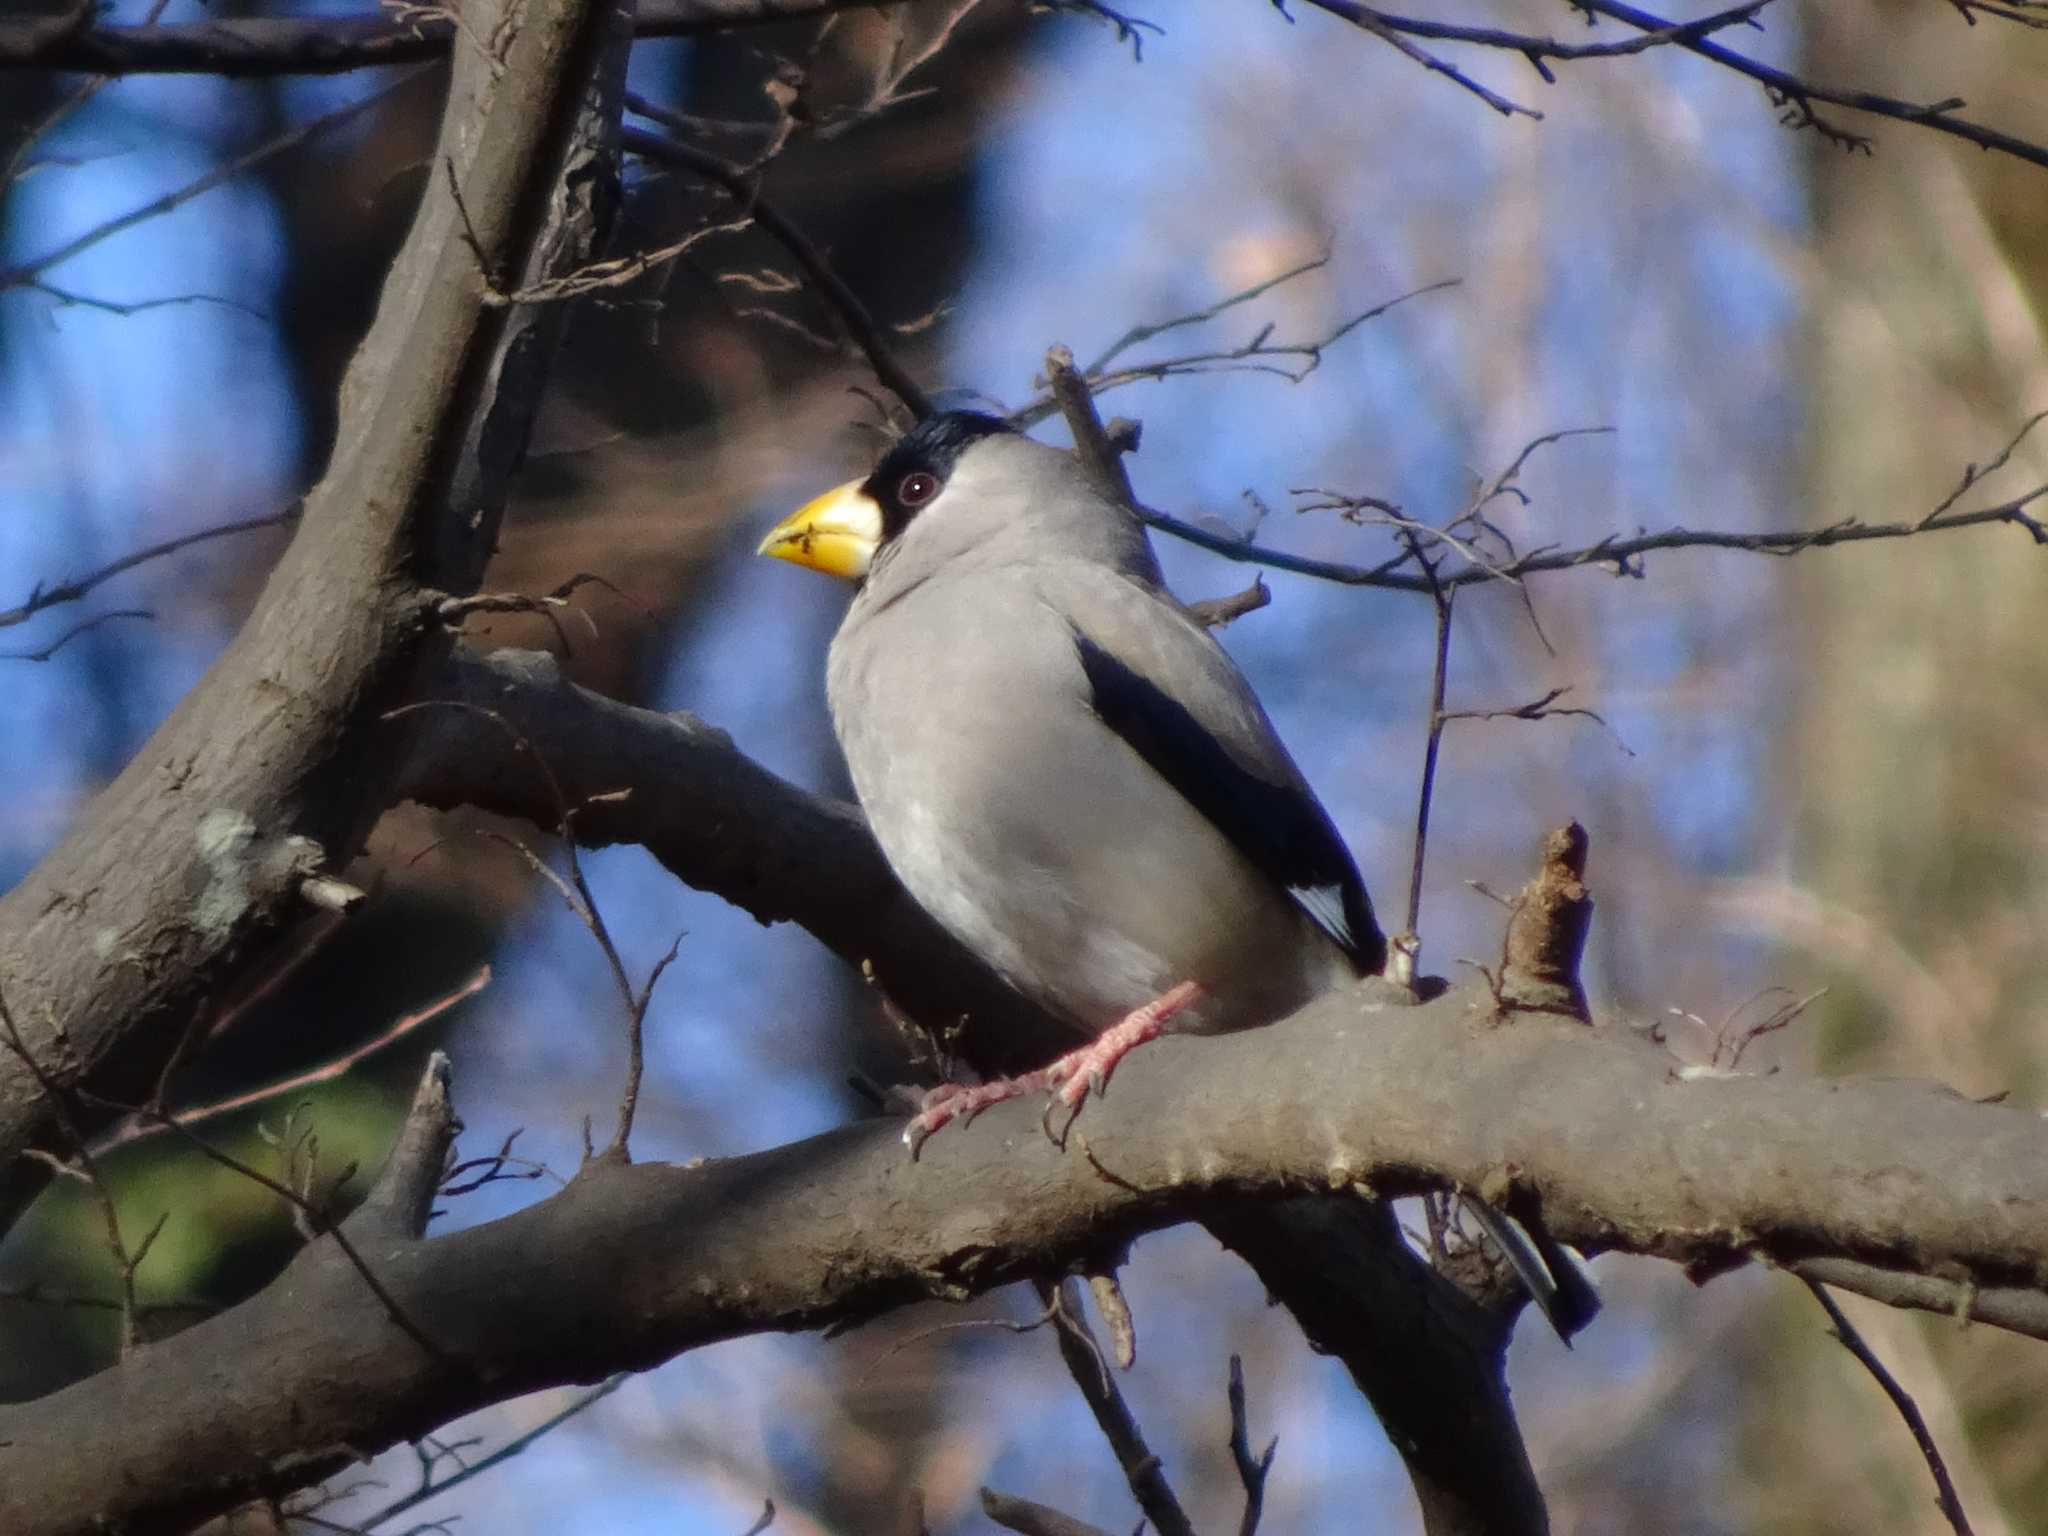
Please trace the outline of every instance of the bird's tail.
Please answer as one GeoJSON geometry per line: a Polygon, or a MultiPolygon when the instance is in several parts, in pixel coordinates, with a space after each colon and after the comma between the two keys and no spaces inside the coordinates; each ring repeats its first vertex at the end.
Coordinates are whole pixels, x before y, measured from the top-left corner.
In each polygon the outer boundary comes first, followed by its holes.
{"type": "Polygon", "coordinates": [[[1568,1347],[1572,1337],[1589,1323],[1601,1307],[1598,1294],[1575,1260],[1556,1243],[1539,1234],[1532,1237],[1506,1215],[1476,1196],[1467,1194],[1460,1197],[1465,1208],[1500,1250],[1536,1306],[1568,1347]]]}

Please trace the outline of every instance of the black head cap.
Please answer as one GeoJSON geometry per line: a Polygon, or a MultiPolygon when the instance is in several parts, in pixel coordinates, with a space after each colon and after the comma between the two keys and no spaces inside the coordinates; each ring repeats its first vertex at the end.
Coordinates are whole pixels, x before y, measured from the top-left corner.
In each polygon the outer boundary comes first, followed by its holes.
{"type": "Polygon", "coordinates": [[[981,439],[1014,431],[1004,420],[984,413],[963,410],[942,412],[925,418],[889,448],[861,488],[881,507],[884,540],[893,539],[946,482],[962,452],[981,439]]]}

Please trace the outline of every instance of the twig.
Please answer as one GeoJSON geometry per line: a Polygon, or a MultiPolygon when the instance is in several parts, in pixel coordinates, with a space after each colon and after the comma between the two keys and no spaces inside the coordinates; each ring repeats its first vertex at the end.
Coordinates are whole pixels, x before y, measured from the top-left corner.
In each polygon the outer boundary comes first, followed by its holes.
{"type": "Polygon", "coordinates": [[[1194,1536],[1194,1528],[1164,1475],[1160,1459],[1151,1452],[1080,1309],[1079,1297],[1070,1280],[1062,1280],[1057,1286],[1041,1281],[1036,1284],[1041,1299],[1051,1310],[1061,1356],[1113,1450],[1139,1506],[1161,1536],[1194,1536]]]}
{"type": "Polygon", "coordinates": [[[57,1173],[75,1178],[85,1185],[101,1214],[120,1289],[120,1352],[123,1359],[142,1342],[136,1284],[136,1274],[169,1215],[162,1212],[140,1245],[131,1251],[124,1238],[117,1208],[93,1154],[73,1114],[67,1093],[50,1075],[28,1047],[5,1000],[0,993],[0,1025],[4,1025],[8,1045],[21,1060],[51,1103],[56,1120],[72,1147],[74,1161],[67,1163],[47,1153],[39,1154],[57,1173]]]}
{"type": "Polygon", "coordinates": [[[0,269],[0,291],[32,281],[46,271],[113,236],[166,213],[304,143],[369,111],[421,77],[422,71],[413,70],[376,92],[287,130],[171,192],[85,232],[40,257],[10,269],[0,269]]]}
{"type": "Polygon", "coordinates": [[[1405,35],[1490,48],[1522,55],[1548,85],[1557,80],[1547,62],[1572,62],[1628,56],[1706,36],[1738,25],[1751,25],[1772,0],[1757,0],[1686,23],[1673,25],[1624,40],[1593,43],[1563,44],[1552,37],[1512,32],[1496,28],[1398,16],[1357,5],[1351,0],[1306,0],[1310,4],[1360,26],[1359,15],[1368,13],[1384,28],[1405,35]]]}
{"type": "Polygon", "coordinates": [[[1256,282],[1201,309],[1157,323],[1142,323],[1132,326],[1088,365],[1085,371],[1091,379],[1103,373],[1115,359],[1131,348],[1178,329],[1204,324],[1287,283],[1328,266],[1334,253],[1327,249],[1318,255],[1273,276],[1256,282]]]}
{"type": "Polygon", "coordinates": [[[1046,352],[1045,367],[1052,394],[1073,437],[1079,461],[1100,493],[1124,508],[1136,505],[1133,490],[1119,451],[1111,441],[1093,404],[1091,386],[1076,368],[1071,350],[1063,345],[1054,345],[1046,352]]]}
{"type": "Polygon", "coordinates": [[[983,1512],[992,1521],[1023,1536],[1109,1536],[1101,1528],[1067,1515],[1048,1506],[983,1487],[980,1496],[983,1512]]]}
{"type": "MultiPolygon", "coordinates": [[[[800,265],[851,342],[862,352],[879,381],[919,420],[933,412],[930,399],[895,357],[867,308],[807,237],[761,196],[758,185],[741,168],[697,148],[629,125],[622,132],[622,149],[714,182],[800,265]]],[[[650,116],[651,104],[629,94],[627,103],[637,112],[650,116]]]]}
{"type": "Polygon", "coordinates": [[[1519,115],[1541,122],[1543,113],[1513,101],[1481,84],[1458,67],[1420,47],[1374,11],[1362,6],[1349,4],[1347,0],[1315,0],[1325,8],[1344,17],[1362,30],[1380,39],[1426,70],[1442,75],[1478,98],[1503,116],[1511,117],[1519,115]]]}
{"type": "Polygon", "coordinates": [[[1271,594],[1261,577],[1255,576],[1253,584],[1237,593],[1215,598],[1197,600],[1186,604],[1188,612],[1206,628],[1221,628],[1250,613],[1266,607],[1271,601],[1271,594]]]}
{"type": "MultiPolygon", "coordinates": [[[[429,700],[389,710],[382,718],[393,721],[419,710],[449,709],[472,714],[492,724],[510,740],[515,750],[534,761],[556,814],[556,832],[563,846],[567,875],[559,874],[529,847],[509,836],[487,828],[480,834],[510,849],[550,886],[596,940],[627,1013],[628,1067],[613,1138],[602,1155],[629,1161],[629,1143],[644,1073],[644,1024],[656,985],[677,956],[683,934],[679,934],[667,953],[655,963],[644,985],[637,992],[583,870],[575,824],[578,807],[570,805],[548,761],[504,716],[486,707],[463,700],[429,700]]],[[[594,796],[584,804],[595,803],[609,797],[594,796]]]]}
{"type": "Polygon", "coordinates": [[[1958,500],[1983,480],[2004,467],[2021,444],[2043,420],[2048,420],[2048,411],[2041,411],[2027,419],[1993,458],[1984,465],[1967,464],[1955,489],[1915,526],[1922,530],[1934,524],[1955,505],[1958,500]]]}
{"type": "Polygon", "coordinates": [[[1914,1400],[1889,1372],[1822,1284],[1802,1276],[1801,1281],[1827,1314],[1835,1337],[1863,1366],[1886,1395],[1910,1431],[1935,1483],[1937,1506],[1957,1536],[1972,1536],[1970,1525],[1944,1461],[1914,1400]]]}
{"type": "MultiPolygon", "coordinates": [[[[1803,115],[1792,125],[1824,127],[1811,113],[1811,103],[1819,102],[1921,126],[2048,168],[2048,148],[1953,116],[1954,110],[1964,105],[1959,99],[1920,105],[1860,90],[1820,86],[1736,52],[1707,37],[1674,37],[1675,45],[1760,82],[1777,100],[1797,106],[1803,115]]],[[[1647,32],[1671,32],[1675,24],[1618,0],[1572,0],[1586,13],[1608,17],[1647,32]]]]}
{"type": "Polygon", "coordinates": [[[266,528],[289,526],[297,521],[301,506],[296,503],[282,511],[216,525],[155,544],[134,552],[82,576],[75,577],[51,587],[33,586],[26,601],[12,609],[0,610],[0,628],[19,625],[45,609],[80,600],[102,584],[127,571],[206,541],[266,528]]]}
{"type": "MultiPolygon", "coordinates": [[[[285,1094],[337,1078],[357,1064],[442,1015],[461,1002],[483,990],[492,978],[492,969],[486,963],[458,987],[416,1011],[402,1016],[384,1031],[328,1062],[269,1084],[225,1098],[171,1113],[167,1118],[187,1128],[285,1094]]],[[[164,1127],[142,1116],[132,1116],[101,1138],[94,1148],[99,1154],[158,1133],[164,1127]]]]}
{"type": "MultiPolygon", "coordinates": [[[[177,1135],[205,1157],[280,1196],[301,1219],[310,1239],[329,1235],[395,1324],[431,1358],[445,1364],[458,1364],[407,1315],[327,1209],[333,1197],[354,1173],[352,1165],[334,1184],[326,1199],[318,1201],[211,1144],[164,1109],[171,1078],[200,1034],[203,1015],[196,1014],[163,1064],[149,1103],[139,1106],[124,1104],[81,1089],[75,1091],[104,1108],[147,1119],[177,1135]]],[[[64,1101],[21,1041],[12,1019],[0,1003],[0,1017],[25,1064],[52,1095],[53,1106],[78,1143],[81,1161],[89,1154],[72,1124],[64,1101]]],[[[114,1220],[110,1205],[107,1219],[114,1220]]]]}
{"type": "Polygon", "coordinates": [[[1624,753],[1632,758],[1636,755],[1606,719],[1594,710],[1575,706],[1559,708],[1553,707],[1558,699],[1570,691],[1570,685],[1561,685],[1548,690],[1538,698],[1521,705],[1494,709],[1462,709],[1445,711],[1443,717],[1446,721],[1512,719],[1531,721],[1568,717],[1579,717],[1591,720],[1605,729],[1624,753]]]}
{"type": "MultiPolygon", "coordinates": [[[[1691,549],[1721,549],[1779,557],[1841,544],[1910,537],[1914,535],[1998,523],[2020,526],[2037,545],[2048,546],[2048,527],[2025,509],[2048,496],[2048,483],[2005,502],[1969,512],[1946,514],[1934,522],[1868,524],[1852,517],[1816,530],[1753,533],[1677,528],[1632,537],[1608,536],[1593,544],[1566,550],[1542,549],[1484,569],[1472,567],[1440,574],[1439,581],[1447,588],[1590,565],[1613,565],[1619,575],[1641,576],[1638,557],[1649,552],[1691,549]]],[[[1258,564],[1339,584],[1427,594],[1431,589],[1428,579],[1381,566],[1371,567],[1303,557],[1219,533],[1142,505],[1137,510],[1150,527],[1235,561],[1258,564]]]]}
{"type": "Polygon", "coordinates": [[[1238,1529],[1238,1536],[1255,1536],[1262,1515],[1264,1488],[1277,1451],[1278,1436],[1272,1437],[1261,1454],[1254,1459],[1250,1450],[1247,1404],[1241,1357],[1232,1353],[1229,1362],[1229,1381],[1227,1396],[1231,1424],[1229,1450],[1245,1493],[1245,1502],[1238,1529]]]}
{"type": "MultiPolygon", "coordinates": [[[[125,1297],[109,1297],[47,1286],[32,1281],[24,1286],[0,1286],[0,1301],[26,1305],[40,1305],[87,1310],[123,1311],[127,1304],[125,1297]]],[[[219,1303],[195,1299],[137,1302],[135,1311],[142,1317],[166,1313],[209,1315],[221,1310],[219,1303]]]]}
{"type": "Polygon", "coordinates": [[[118,619],[155,620],[154,611],[141,609],[121,609],[108,611],[77,622],[44,647],[33,651],[0,651],[0,660],[25,661],[35,663],[47,662],[75,638],[107,622],[118,619]]]}
{"type": "Polygon", "coordinates": [[[335,1183],[326,1199],[316,1200],[207,1141],[157,1105],[127,1106],[93,1095],[95,1102],[132,1115],[144,1116],[178,1136],[207,1159],[271,1191],[303,1218],[313,1238],[330,1237],[397,1327],[429,1357],[446,1365],[460,1364],[429,1337],[403,1309],[330,1212],[332,1197],[354,1172],[352,1166],[335,1183]]]}
{"type": "Polygon", "coordinates": [[[159,309],[196,304],[215,305],[267,323],[275,319],[271,313],[220,295],[197,293],[169,295],[146,299],[119,301],[77,292],[43,280],[36,280],[23,285],[30,291],[39,293],[53,300],[61,307],[79,307],[123,318],[159,309]]]}
{"type": "MultiPolygon", "coordinates": [[[[534,1443],[618,1390],[630,1377],[622,1371],[583,1393],[562,1409],[482,1458],[461,1464],[455,1473],[436,1482],[432,1477],[433,1460],[422,1458],[421,1486],[381,1508],[359,1524],[359,1530],[370,1531],[422,1503],[476,1477],[528,1449],[534,1443]]],[[[756,1532],[766,1527],[756,1525],[756,1532]]]]}
{"type": "Polygon", "coordinates": [[[544,1177],[553,1178],[558,1185],[567,1183],[543,1162],[513,1154],[512,1147],[524,1129],[516,1127],[505,1136],[496,1153],[455,1163],[444,1171],[437,1195],[443,1198],[453,1198],[470,1193],[491,1183],[533,1181],[544,1177]],[[517,1172],[506,1172],[507,1167],[516,1167],[517,1172]]]}
{"type": "MultiPolygon", "coordinates": [[[[1272,326],[1262,327],[1249,342],[1237,347],[1197,352],[1110,368],[1109,361],[1137,342],[1179,327],[1215,318],[1226,310],[1318,269],[1330,259],[1325,256],[1253,285],[1201,311],[1127,332],[1084,372],[1091,392],[1097,395],[1140,381],[1159,381],[1173,376],[1222,372],[1265,372],[1298,384],[1318,369],[1328,348],[1362,326],[1414,298],[1458,286],[1458,279],[1439,280],[1353,313],[1313,340],[1287,342],[1272,340],[1272,326]],[[1302,358],[1298,368],[1281,367],[1271,359],[1302,358]]],[[[1009,414],[1011,423],[1022,430],[1048,418],[1062,408],[1050,391],[1009,414]]]]}
{"type": "Polygon", "coordinates": [[[1165,29],[1152,21],[1115,10],[1101,0],[1034,0],[1034,8],[1092,16],[1113,28],[1119,43],[1129,43],[1134,63],[1142,63],[1142,34],[1147,30],[1158,36],[1165,36],[1165,29]]]}

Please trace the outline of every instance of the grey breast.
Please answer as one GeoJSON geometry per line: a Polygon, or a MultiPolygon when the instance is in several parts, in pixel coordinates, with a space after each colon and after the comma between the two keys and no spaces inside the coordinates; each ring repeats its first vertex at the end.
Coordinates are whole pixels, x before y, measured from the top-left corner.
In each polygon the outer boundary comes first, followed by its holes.
{"type": "MultiPolygon", "coordinates": [[[[945,927],[1035,1001],[1092,1033],[1186,979],[1198,982],[1211,994],[1182,1024],[1218,1031],[1269,1021],[1356,972],[1350,960],[1280,887],[1096,714],[1077,644],[1077,625],[1113,631],[1103,642],[1149,666],[1185,647],[1185,618],[1170,600],[1097,563],[1045,560],[940,570],[906,591],[864,590],[833,645],[827,673],[832,714],[856,788],[886,855],[905,886],[945,927]]],[[[1223,729],[1271,734],[1254,700],[1218,650],[1227,679],[1209,679],[1223,729]]]]}

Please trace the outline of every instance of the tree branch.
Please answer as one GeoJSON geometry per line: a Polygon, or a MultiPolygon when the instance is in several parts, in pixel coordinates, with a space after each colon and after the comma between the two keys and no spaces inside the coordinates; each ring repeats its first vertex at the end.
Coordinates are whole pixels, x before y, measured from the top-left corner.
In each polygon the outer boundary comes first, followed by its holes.
{"type": "MultiPolygon", "coordinates": [[[[1610,536],[1573,549],[1541,549],[1493,564],[1471,564],[1437,578],[1446,588],[1586,566],[1613,566],[1615,575],[1641,575],[1640,557],[1646,553],[1692,549],[1716,549],[1782,557],[1841,544],[1912,537],[1932,532],[2003,523],[2020,528],[2038,546],[2048,547],[2048,526],[2031,508],[2048,497],[2048,485],[2042,485],[2002,502],[1974,510],[1905,522],[1869,523],[1852,517],[1815,529],[1750,532],[1674,528],[1631,536],[1610,536]]],[[[1137,509],[1150,527],[1235,561],[1257,564],[1346,585],[1425,593],[1431,588],[1425,578],[1396,570],[1393,564],[1363,566],[1299,556],[1196,525],[1143,505],[1137,509]]]]}
{"type": "Polygon", "coordinates": [[[2048,167],[2048,148],[1953,115],[1965,104],[1957,98],[1922,105],[1857,89],[1822,86],[1734,51],[1710,37],[1677,35],[1674,23],[1618,0],[1573,0],[1573,4],[1589,14],[1608,17],[1647,33],[1671,33],[1673,44],[1759,82],[1777,103],[1794,109],[1787,119],[1790,126],[1815,126],[1851,147],[1862,147],[1861,142],[1828,128],[1812,116],[1811,103],[1818,102],[1920,126],[2039,166],[2048,167]]]}
{"type": "MultiPolygon", "coordinates": [[[[1071,1027],[1038,1012],[964,950],[900,889],[856,808],[806,793],[753,764],[724,734],[688,716],[635,709],[569,684],[545,653],[457,651],[420,680],[426,694],[480,704],[501,716],[547,765],[564,798],[583,803],[576,834],[590,843],[638,842],[688,885],[716,893],[764,921],[795,920],[875,981],[908,1016],[942,1027],[961,1025],[950,1046],[983,1072],[1031,1070],[1075,1043],[1071,1027]]],[[[1208,1223],[1222,1241],[1243,1254],[1312,1339],[1350,1368],[1408,1461],[1432,1536],[1510,1536],[1542,1530],[1542,1504],[1500,1375],[1509,1321],[1477,1305],[1415,1255],[1379,1206],[1324,1197],[1235,1210],[1208,1223]]],[[[556,803],[543,774],[523,755],[497,752],[498,734],[463,729],[461,711],[426,711],[439,727],[421,738],[400,782],[403,793],[435,807],[473,804],[552,826],[556,803]]]]}
{"type": "MultiPolygon", "coordinates": [[[[87,1090],[97,1103],[138,1100],[232,972],[300,915],[304,880],[352,854],[385,799],[382,763],[392,746],[377,717],[420,653],[442,643],[429,584],[469,591],[488,554],[559,322],[491,302],[496,281],[521,282],[534,267],[579,261],[600,231],[590,170],[606,116],[584,92],[605,73],[614,124],[625,50],[618,8],[588,0],[528,5],[518,30],[495,34],[472,16],[472,36],[496,35],[492,53],[460,48],[430,184],[344,387],[333,461],[243,629],[112,785],[96,798],[54,851],[0,901],[0,968],[28,1047],[60,1090],[87,1090]]],[[[20,1153],[54,1143],[55,1097],[12,1055],[0,1061],[0,1229],[44,1183],[47,1169],[20,1153]]]]}
{"type": "MultiPolygon", "coordinates": [[[[727,734],[684,713],[661,714],[628,706],[570,683],[547,653],[500,651],[484,656],[460,647],[419,677],[419,695],[493,710],[547,767],[567,803],[577,805],[576,834],[588,846],[638,842],[688,885],[714,892],[765,923],[794,920],[855,967],[869,966],[882,991],[914,1019],[951,1021],[972,1015],[978,1064],[992,1071],[1027,1070],[1076,1043],[1072,1028],[1038,1012],[958,945],[900,888],[856,808],[807,793],[759,766],[737,749],[727,734]]],[[[528,754],[505,751],[497,733],[481,731],[462,711],[426,710],[396,793],[438,808],[475,804],[552,829],[560,816],[547,780],[528,754]]]]}
{"type": "MultiPolygon", "coordinates": [[[[351,17],[303,18],[241,17],[175,25],[79,27],[52,26],[52,19],[0,26],[0,69],[28,67],[111,76],[144,73],[202,73],[230,77],[336,73],[434,59],[447,54],[457,29],[449,14],[383,11],[351,17]]],[[[689,36],[816,16],[879,0],[646,0],[633,31],[638,38],[689,36]]],[[[91,7],[77,8],[89,18],[91,7]]]]}
{"type": "Polygon", "coordinates": [[[443,1350],[442,1358],[402,1346],[396,1322],[328,1241],[312,1243],[280,1281],[250,1301],[39,1402],[0,1408],[0,1529],[32,1536],[199,1515],[310,1480],[343,1456],[371,1453],[484,1404],[564,1382],[588,1383],[738,1334],[850,1323],[926,1297],[960,1299],[1021,1278],[1059,1272],[1105,1247],[1189,1218],[1223,1219],[1288,1192],[1371,1190],[1380,1197],[1512,1183],[1538,1202],[1549,1230],[1583,1248],[1664,1256],[1702,1278],[1760,1256],[1787,1263],[1819,1254],[1986,1285],[2038,1284],[2048,1268],[2048,1125],[2031,1112],[1968,1101],[1929,1084],[1772,1076],[1679,1080],[1644,1037],[1526,1014],[1500,1023],[1484,990],[1455,990],[1422,1007],[1380,1007],[1367,989],[1330,994],[1279,1025],[1226,1037],[1169,1039],[1132,1060],[1085,1117],[1088,1151],[1063,1153],[1039,1134],[1037,1104],[1006,1103],[909,1162],[891,1122],[868,1122],[758,1154],[691,1165],[592,1163],[563,1192],[509,1217],[433,1239],[380,1239],[374,1258],[393,1299],[443,1350]]]}

